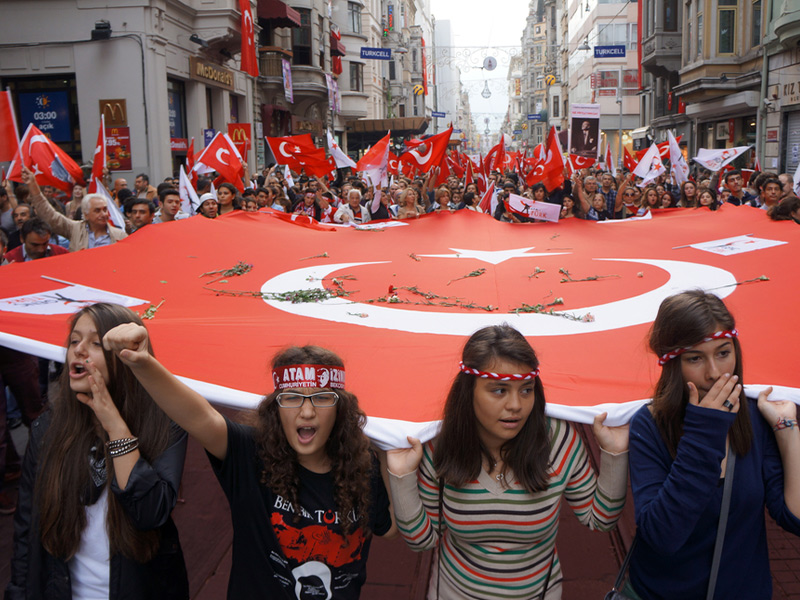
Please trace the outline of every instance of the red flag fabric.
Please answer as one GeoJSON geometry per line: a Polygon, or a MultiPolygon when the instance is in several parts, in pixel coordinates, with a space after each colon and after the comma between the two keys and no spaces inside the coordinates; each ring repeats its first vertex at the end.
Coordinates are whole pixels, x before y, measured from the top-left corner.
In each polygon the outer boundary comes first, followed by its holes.
{"type": "Polygon", "coordinates": [[[494,182],[491,182],[487,190],[483,195],[481,200],[479,206],[484,213],[492,214],[492,202],[494,195],[494,182]]]}
{"type": "Polygon", "coordinates": [[[605,166],[606,170],[610,172],[615,178],[617,175],[616,165],[613,158],[610,144],[606,143],[605,162],[605,166]]]}
{"type": "Polygon", "coordinates": [[[251,3],[250,0],[239,0],[239,7],[241,14],[241,70],[254,77],[259,77],[258,61],[256,51],[251,3]]]}
{"type": "Polygon", "coordinates": [[[22,168],[23,164],[33,172],[39,185],[48,185],[69,193],[75,184],[85,184],[80,166],[63,150],[53,142],[31,123],[26,130],[20,143],[20,148],[11,165],[7,177],[11,181],[22,182],[22,168]]]}
{"type": "Polygon", "coordinates": [[[627,148],[628,147],[624,147],[624,155],[623,160],[624,166],[628,171],[632,173],[636,168],[638,164],[638,160],[634,160],[627,148]]]}
{"type": "Polygon", "coordinates": [[[466,173],[465,186],[471,183],[475,182],[473,171],[473,165],[472,161],[468,158],[466,168],[466,173]]]}
{"type": "Polygon", "coordinates": [[[244,168],[241,158],[232,141],[227,134],[218,132],[210,143],[196,159],[194,170],[198,172],[205,172],[216,171],[223,180],[235,185],[240,192],[244,191],[243,179],[244,175],[244,168]]]}
{"type": "MultiPolygon", "coordinates": [[[[102,181],[104,168],[106,167],[107,161],[105,134],[105,124],[104,115],[101,115],[101,119],[96,146],[94,153],[92,167],[92,171],[88,189],[88,193],[96,193],[98,189],[97,181],[102,181]]],[[[124,230],[124,222],[122,227],[124,230]]],[[[116,223],[115,226],[119,227],[116,223]]]]}
{"type": "Polygon", "coordinates": [[[194,170],[195,161],[194,150],[194,137],[192,137],[189,145],[187,151],[185,166],[186,166],[186,171],[193,187],[196,188],[197,184],[198,175],[194,170]]]}
{"type": "Polygon", "coordinates": [[[19,136],[12,102],[11,93],[6,90],[0,93],[0,162],[12,161],[19,148],[19,136]]]}
{"type": "Polygon", "coordinates": [[[460,179],[464,177],[465,171],[464,167],[462,167],[458,161],[446,156],[447,165],[450,171],[454,174],[460,179]]]}
{"type": "MultiPolygon", "coordinates": [[[[659,151],[662,160],[669,159],[669,140],[665,141],[656,145],[659,151]]],[[[650,147],[643,149],[636,152],[637,157],[637,161],[640,161],[644,155],[648,152],[649,148],[650,147]]],[[[676,143],[679,143],[683,136],[678,136],[676,139],[676,143]]]]}
{"type": "Polygon", "coordinates": [[[373,171],[382,168],[385,162],[387,171],[388,169],[389,143],[391,139],[390,132],[371,147],[357,163],[356,168],[357,171],[373,171]]]}
{"type": "Polygon", "coordinates": [[[315,146],[309,133],[300,135],[280,137],[266,137],[267,142],[278,164],[287,165],[293,170],[298,173],[305,169],[307,174],[321,176],[327,174],[330,170],[326,155],[325,150],[315,146]]]}
{"type": "Polygon", "coordinates": [[[569,157],[574,169],[577,170],[590,167],[596,163],[596,157],[586,157],[573,154],[570,154],[569,157]]]}
{"type": "Polygon", "coordinates": [[[438,166],[442,163],[447,151],[448,144],[453,128],[451,127],[441,133],[422,140],[412,140],[409,145],[412,149],[400,155],[399,160],[403,163],[415,167],[426,173],[434,167],[438,166]],[[425,148],[424,152],[419,150],[423,143],[425,148]]]}
{"type": "Polygon", "coordinates": [[[79,298],[72,287],[41,275],[90,287],[89,301],[104,293],[118,294],[140,312],[166,299],[148,325],[158,358],[212,401],[238,407],[253,407],[273,386],[266,364],[276,351],[290,344],[314,343],[341,353],[347,368],[347,388],[356,394],[369,417],[367,433],[391,445],[406,445],[405,435],[419,435],[423,425],[440,418],[446,392],[457,370],[460,351],[468,335],[484,325],[508,323],[526,335],[542,359],[541,370],[549,414],[586,423],[607,409],[614,424],[622,422],[648,398],[659,371],[655,357],[644,350],[647,334],[662,298],[685,289],[706,289],[722,297],[736,317],[751,392],[761,384],[777,385],[773,398],[800,400],[800,370],[795,368],[794,338],[786,332],[800,330],[800,311],[763,310],[777,299],[798,297],[800,282],[793,272],[800,231],[794,223],[772,221],[760,209],[723,205],[719,210],[675,209],[654,212],[654,219],[600,223],[571,218],[558,224],[514,225],[470,211],[426,215],[413,221],[388,225],[378,236],[346,228],[331,230],[298,226],[267,214],[238,211],[216,219],[190,218],[165,227],[147,227],[119,243],[100,249],[0,268],[0,345],[54,359],[61,359],[69,314],[81,305],[54,297],[79,298]],[[246,256],[253,269],[223,282],[200,277],[203,273],[232,267],[246,256]],[[295,290],[315,290],[318,302],[291,302],[285,295],[295,290]],[[584,284],[565,283],[562,268],[573,279],[613,274],[584,284]],[[403,288],[412,287],[449,299],[433,302],[403,288]],[[401,303],[390,303],[385,290],[392,284],[401,303]],[[349,295],[337,298],[336,276],[349,295]],[[265,294],[260,297],[227,294],[236,290],[265,294]],[[397,350],[404,351],[402,374],[397,369],[397,350]],[[538,304],[553,315],[526,311],[538,304]],[[173,250],[168,261],[162,260],[165,246],[173,250]],[[482,275],[464,277],[483,268],[482,275]],[[422,260],[408,260],[411,252],[422,260]],[[559,248],[552,248],[555,233],[559,248]]]}
{"type": "Polygon", "coordinates": [[[388,173],[391,175],[398,176],[400,173],[398,169],[399,165],[399,159],[397,155],[390,151],[389,153],[388,168],[388,173]]]}
{"type": "Polygon", "coordinates": [[[496,169],[502,169],[505,164],[505,140],[504,136],[501,136],[500,142],[490,149],[483,161],[483,167],[485,172],[489,172],[496,169]]]}
{"type": "Polygon", "coordinates": [[[543,183],[549,192],[558,188],[564,183],[564,170],[565,166],[559,145],[557,139],[557,134],[555,128],[551,126],[546,143],[546,153],[544,159],[540,161],[537,165],[526,177],[526,182],[529,187],[539,182],[543,183]]]}

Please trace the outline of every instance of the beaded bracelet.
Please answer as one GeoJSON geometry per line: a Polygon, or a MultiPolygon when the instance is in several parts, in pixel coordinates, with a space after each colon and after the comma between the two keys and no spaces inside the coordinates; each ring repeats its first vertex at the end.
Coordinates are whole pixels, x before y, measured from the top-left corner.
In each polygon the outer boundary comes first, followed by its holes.
{"type": "Polygon", "coordinates": [[[138,442],[138,437],[131,437],[129,438],[123,438],[112,440],[107,441],[105,445],[107,449],[112,450],[129,444],[138,442]]]}
{"type": "Polygon", "coordinates": [[[788,419],[784,417],[779,417],[775,426],[772,427],[773,431],[779,431],[785,429],[791,429],[797,426],[797,419],[788,419]]]}
{"type": "Polygon", "coordinates": [[[112,458],[120,457],[134,451],[138,448],[138,438],[131,438],[134,440],[127,445],[118,447],[113,449],[109,449],[109,456],[112,458]]]}

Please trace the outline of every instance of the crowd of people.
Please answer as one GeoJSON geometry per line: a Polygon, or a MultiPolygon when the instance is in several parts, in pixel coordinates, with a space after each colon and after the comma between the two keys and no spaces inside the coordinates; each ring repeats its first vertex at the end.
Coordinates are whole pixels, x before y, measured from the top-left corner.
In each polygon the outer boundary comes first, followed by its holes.
{"type": "MultiPolygon", "coordinates": [[[[637,530],[625,595],[634,599],[701,598],[716,584],[716,598],[771,598],[764,509],[787,531],[800,536],[800,434],[795,403],[769,400],[769,388],[754,402],[744,395],[743,353],[733,317],[719,297],[701,292],[687,292],[665,299],[652,326],[649,346],[663,368],[651,401],[636,414],[629,427],[607,427],[599,414],[592,427],[601,452],[596,473],[574,424],[546,416],[545,382],[548,370],[524,336],[509,326],[486,327],[467,339],[444,405],[440,433],[426,444],[409,437],[408,447],[379,452],[362,432],[366,416],[348,387],[344,362],[333,352],[313,345],[287,348],[272,358],[273,385],[247,424],[232,422],[158,363],[143,321],[128,308],[96,303],[70,319],[64,364],[55,369],[35,357],[0,347],[0,390],[13,393],[31,437],[22,462],[8,433],[5,398],[0,398],[0,485],[20,479],[18,501],[0,489],[0,514],[15,514],[14,559],[6,598],[189,598],[186,567],[171,512],[176,505],[188,435],[203,446],[230,505],[234,535],[228,598],[357,598],[365,581],[371,537],[401,535],[412,550],[437,549],[427,598],[561,598],[563,574],[557,551],[559,509],[564,499],[581,523],[594,530],[612,530],[623,511],[630,473],[637,530]],[[726,495],[732,494],[729,526],[721,547],[716,540],[726,495]]],[[[321,222],[360,224],[379,219],[413,219],[433,211],[481,210],[479,186],[452,178],[436,188],[437,171],[415,178],[396,177],[384,190],[343,174],[336,182],[298,176],[295,185],[274,167],[263,172],[243,194],[232,184],[199,178],[197,215],[184,214],[174,178],[153,187],[142,173],[131,191],[120,177],[109,188],[125,217],[125,229],[110,226],[108,199],[75,186],[70,198],[59,199],[24,169],[22,186],[0,186],[3,262],[23,262],[113,244],[144,227],[192,217],[213,219],[234,211],[274,210],[304,214],[321,222]]],[[[511,194],[561,205],[561,218],[620,219],[672,207],[716,209],[722,203],[763,207],[771,218],[800,221],[800,205],[790,176],[759,173],[745,185],[740,171],[693,179],[678,188],[658,179],[642,189],[633,176],[583,170],[555,190],[523,184],[513,173],[488,175],[498,191],[494,219],[526,222],[503,201],[511,194]]]]}

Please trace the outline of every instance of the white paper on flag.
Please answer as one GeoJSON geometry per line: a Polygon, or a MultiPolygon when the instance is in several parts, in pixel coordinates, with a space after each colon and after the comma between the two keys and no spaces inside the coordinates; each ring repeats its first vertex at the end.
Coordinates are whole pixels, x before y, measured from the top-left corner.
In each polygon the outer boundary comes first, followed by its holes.
{"type": "Polygon", "coordinates": [[[193,215],[200,206],[200,202],[196,192],[184,169],[184,167],[181,163],[179,173],[179,192],[181,199],[181,210],[189,215],[193,215]]]}
{"type": "Polygon", "coordinates": [[[0,311],[19,313],[42,315],[73,314],[86,306],[102,302],[116,303],[128,307],[134,307],[150,303],[148,301],[80,285],[69,285],[44,292],[0,299],[0,311]]]}
{"type": "Polygon", "coordinates": [[[651,145],[647,152],[639,162],[633,173],[643,179],[640,185],[644,186],[666,172],[666,170],[661,160],[660,149],[654,144],[651,145]]]}
{"type": "Polygon", "coordinates": [[[558,222],[560,214],[560,205],[543,202],[539,202],[514,194],[510,194],[508,200],[508,206],[511,211],[525,215],[529,218],[553,222],[558,222]]]}
{"type": "Polygon", "coordinates": [[[109,214],[109,218],[113,226],[114,226],[125,231],[125,221],[124,216],[109,192],[100,179],[96,180],[97,189],[96,193],[102,195],[106,200],[109,214]]]}
{"type": "Polygon", "coordinates": [[[336,142],[330,130],[327,130],[327,134],[328,148],[338,168],[348,167],[355,168],[356,164],[340,147],[336,142]]]}
{"type": "Polygon", "coordinates": [[[672,132],[668,130],[669,152],[671,167],[671,171],[677,185],[681,185],[689,179],[689,168],[685,160],[678,144],[672,132]]]}
{"type": "Polygon", "coordinates": [[[717,172],[737,157],[750,150],[751,146],[743,146],[734,148],[718,149],[710,149],[700,148],[697,155],[693,158],[697,163],[713,172],[717,172]]]}
{"type": "Polygon", "coordinates": [[[717,254],[726,256],[755,251],[782,245],[788,243],[784,241],[760,238],[744,235],[732,237],[689,245],[689,247],[717,254]]]}

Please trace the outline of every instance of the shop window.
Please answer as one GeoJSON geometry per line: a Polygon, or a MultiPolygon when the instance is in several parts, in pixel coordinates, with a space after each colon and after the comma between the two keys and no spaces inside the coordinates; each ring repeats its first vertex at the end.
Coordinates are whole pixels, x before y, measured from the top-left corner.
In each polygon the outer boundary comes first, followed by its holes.
{"type": "Polygon", "coordinates": [[[698,11],[696,22],[697,26],[696,37],[696,55],[697,59],[701,59],[703,55],[703,13],[698,11]]]}
{"type": "Polygon", "coordinates": [[[301,26],[292,28],[292,47],[293,53],[292,64],[299,65],[311,66],[312,62],[312,53],[311,14],[310,9],[297,8],[296,10],[300,13],[301,21],[301,26]]]}
{"type": "Polygon", "coordinates": [[[171,138],[186,138],[186,121],[185,98],[185,86],[182,81],[171,79],[167,79],[168,108],[168,116],[171,138]]]}
{"type": "Polygon", "coordinates": [[[396,78],[396,64],[394,60],[390,60],[392,61],[389,61],[389,80],[393,82],[396,78]]]}

